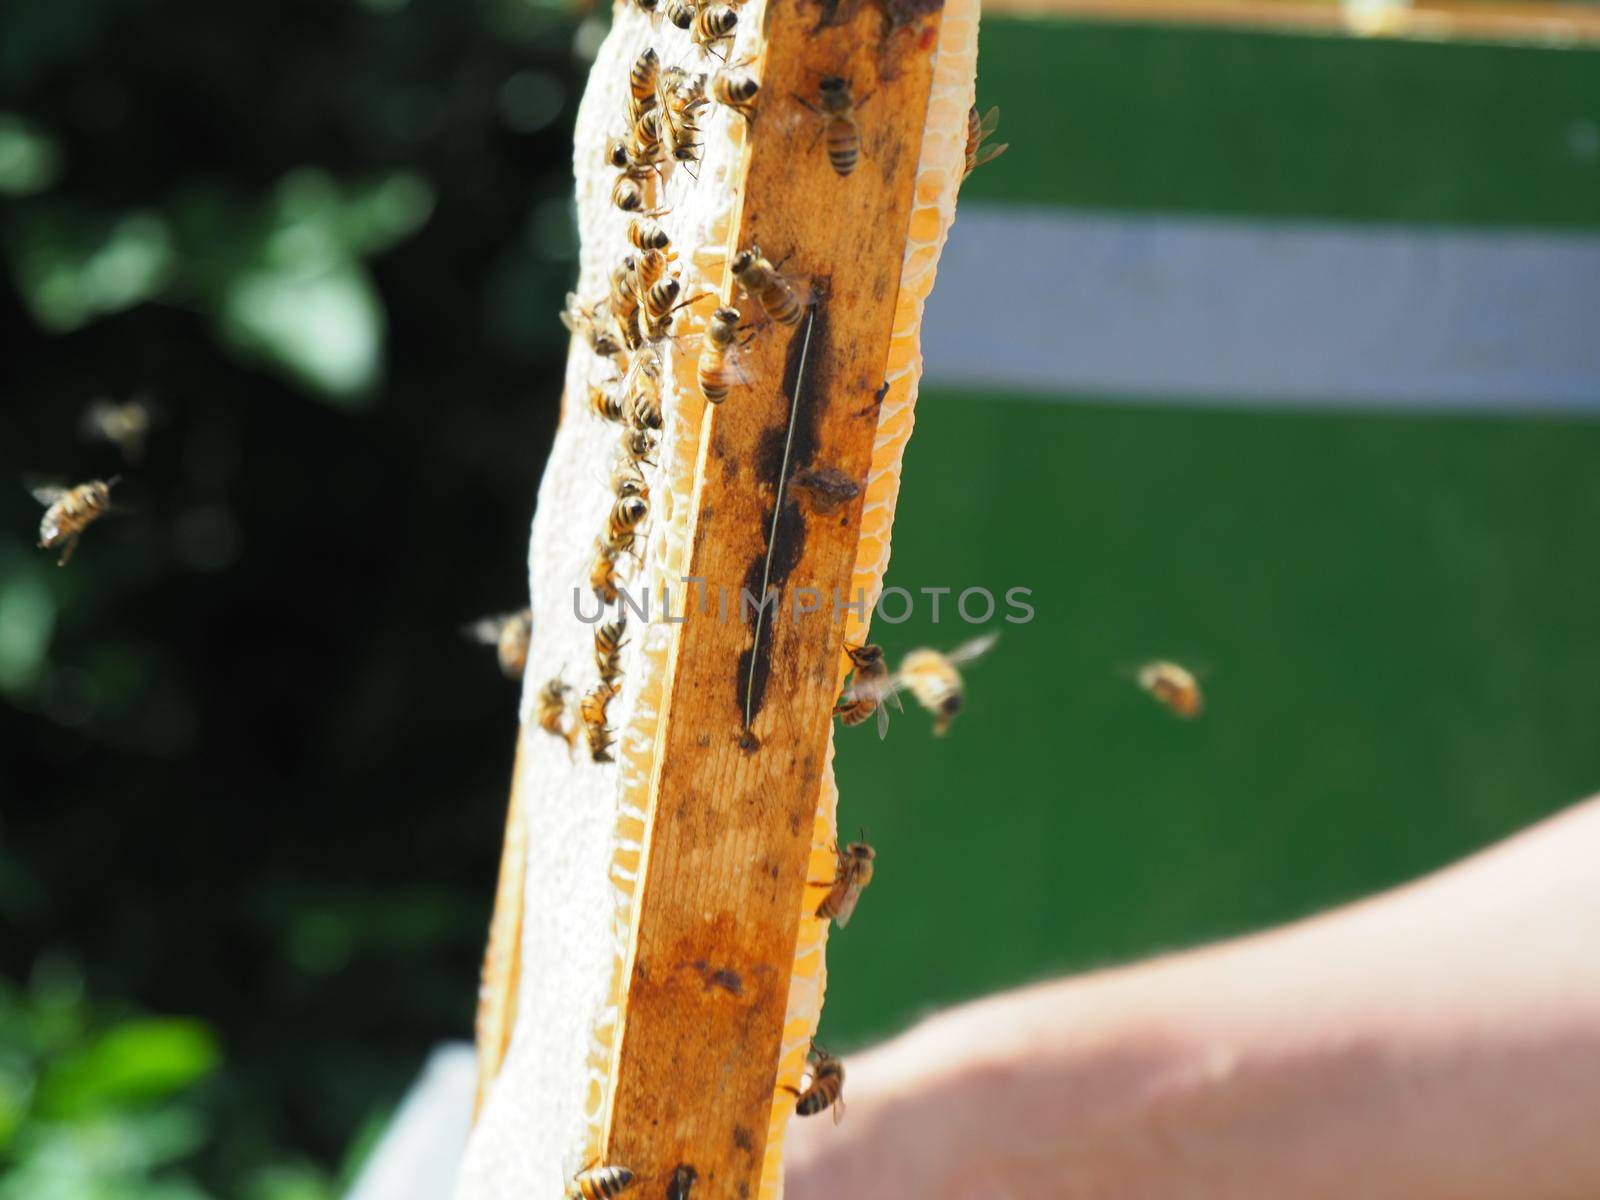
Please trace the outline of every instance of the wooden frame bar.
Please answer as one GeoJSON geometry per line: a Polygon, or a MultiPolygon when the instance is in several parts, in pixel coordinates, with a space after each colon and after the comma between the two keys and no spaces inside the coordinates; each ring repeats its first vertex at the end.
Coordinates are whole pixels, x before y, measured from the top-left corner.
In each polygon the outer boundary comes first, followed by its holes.
{"type": "MultiPolygon", "coordinates": [[[[707,1195],[755,1197],[777,1088],[797,1082],[777,1078],[794,951],[804,908],[821,898],[806,876],[841,664],[843,609],[856,561],[860,509],[875,436],[931,82],[940,11],[901,2],[832,7],[805,0],[771,0],[767,10],[762,105],[750,137],[741,212],[733,223],[729,255],[754,244],[816,296],[811,310],[793,327],[764,323],[749,349],[752,382],[705,416],[691,530],[690,578],[704,581],[704,603],[689,605],[673,649],[631,945],[630,968],[601,1159],[634,1170],[639,1196],[662,1196],[676,1167],[692,1165],[707,1195]],[[796,98],[816,99],[820,79],[843,75],[860,101],[861,160],[842,178],[830,167],[820,120],[796,98]],[[776,609],[741,620],[740,590],[776,596],[776,609]],[[795,479],[832,481],[826,488],[796,486],[795,479]]],[[[758,305],[744,300],[745,319],[761,322],[758,305]]],[[[731,272],[725,272],[723,296],[734,296],[731,272]]]]}

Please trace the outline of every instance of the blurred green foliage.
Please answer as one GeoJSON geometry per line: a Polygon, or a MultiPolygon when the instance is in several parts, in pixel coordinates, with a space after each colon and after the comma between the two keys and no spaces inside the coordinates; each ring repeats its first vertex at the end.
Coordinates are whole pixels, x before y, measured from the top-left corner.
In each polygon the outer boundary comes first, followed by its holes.
{"type": "Polygon", "coordinates": [[[0,1048],[0,1200],[329,1200],[437,1041],[467,1037],[504,812],[516,694],[484,654],[455,635],[462,621],[521,603],[528,515],[554,423],[567,335],[555,318],[573,271],[570,126],[595,29],[545,0],[53,0],[0,6],[0,417],[0,1048]],[[22,485],[120,474],[119,515],[95,527],[66,571],[33,546],[40,511],[22,485]],[[134,462],[79,431],[89,401],[139,395],[156,413],[145,456],[134,462]]]}
{"type": "MultiPolygon", "coordinates": [[[[204,1089],[219,1069],[219,1051],[214,1034],[197,1020],[112,1015],[96,1010],[84,994],[82,975],[61,959],[46,959],[32,972],[28,986],[0,984],[0,1200],[209,1200],[210,1195],[187,1166],[211,1135],[204,1089]]],[[[250,1200],[334,1200],[334,1180],[310,1164],[287,1160],[257,1167],[242,1183],[241,1195],[250,1200]]]]}

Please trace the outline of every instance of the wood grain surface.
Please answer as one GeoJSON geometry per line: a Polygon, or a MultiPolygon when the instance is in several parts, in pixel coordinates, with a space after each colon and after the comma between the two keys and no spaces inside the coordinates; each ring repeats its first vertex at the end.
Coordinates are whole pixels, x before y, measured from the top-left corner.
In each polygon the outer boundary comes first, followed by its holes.
{"type": "MultiPolygon", "coordinates": [[[[820,6],[807,0],[773,0],[768,7],[761,107],[750,140],[745,188],[729,254],[754,244],[816,296],[811,312],[792,328],[766,323],[751,342],[748,366],[754,381],[706,413],[692,519],[690,577],[705,581],[678,631],[651,799],[648,837],[602,1161],[632,1168],[638,1196],[661,1197],[675,1168],[686,1163],[699,1175],[695,1195],[756,1196],[775,1091],[780,1045],[842,647],[843,608],[856,559],[859,515],[876,428],[937,42],[939,9],[902,3],[820,6]],[[829,165],[820,120],[795,97],[816,101],[819,80],[829,74],[849,78],[860,105],[861,160],[842,178],[829,165]],[[739,595],[761,596],[763,580],[777,603],[760,621],[739,595]]],[[[761,321],[759,306],[740,296],[746,320],[761,321]]],[[[731,274],[725,274],[723,297],[735,296],[731,274]]]]}

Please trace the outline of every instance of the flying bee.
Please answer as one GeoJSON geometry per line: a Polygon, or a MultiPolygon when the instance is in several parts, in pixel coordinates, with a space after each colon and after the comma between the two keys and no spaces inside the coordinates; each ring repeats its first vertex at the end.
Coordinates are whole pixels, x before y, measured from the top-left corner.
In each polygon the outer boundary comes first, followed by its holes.
{"type": "Polygon", "coordinates": [[[601,386],[591,384],[588,388],[590,409],[604,420],[620,423],[624,419],[623,400],[618,391],[601,386]]]}
{"type": "Polygon", "coordinates": [[[596,762],[614,762],[609,750],[614,743],[614,732],[607,724],[607,708],[616,691],[615,687],[602,682],[585,694],[580,702],[580,715],[584,725],[586,739],[592,760],[596,762]]]}
{"type": "Polygon", "coordinates": [[[571,688],[558,676],[548,681],[540,690],[535,701],[535,718],[539,727],[564,741],[570,749],[574,746],[578,730],[567,726],[568,700],[571,688]]]}
{"type": "Polygon", "coordinates": [[[597,1165],[579,1172],[573,1179],[566,1193],[565,1200],[610,1200],[632,1187],[635,1179],[634,1172],[627,1167],[614,1165],[597,1165]]]}
{"type": "Polygon", "coordinates": [[[620,594],[620,582],[616,564],[617,554],[606,546],[603,541],[596,539],[596,557],[591,569],[589,580],[591,588],[602,604],[613,604],[618,601],[620,594]]]}
{"type": "Polygon", "coordinates": [[[1165,661],[1153,661],[1140,668],[1137,677],[1138,685],[1179,718],[1189,719],[1199,716],[1203,709],[1203,697],[1197,680],[1193,673],[1176,663],[1165,661]]]}
{"type": "Polygon", "coordinates": [[[893,703],[898,708],[902,707],[890,680],[890,674],[880,646],[870,643],[858,646],[846,646],[846,652],[852,663],[853,677],[842,693],[833,711],[846,727],[859,726],[876,713],[880,739],[885,738],[889,727],[888,703],[893,703]]]}
{"type": "Polygon", "coordinates": [[[702,6],[696,11],[691,32],[691,40],[707,54],[717,53],[716,46],[720,43],[731,40],[738,22],[737,10],[729,3],[709,3],[702,6]]]}
{"type": "Polygon", "coordinates": [[[667,1192],[667,1200],[690,1200],[692,1188],[698,1177],[698,1171],[690,1164],[678,1164],[669,1180],[667,1192]]]}
{"type": "Polygon", "coordinates": [[[660,68],[659,56],[653,48],[646,48],[634,62],[629,73],[630,99],[630,119],[636,122],[642,114],[657,104],[657,91],[660,68]]]}
{"type": "Polygon", "coordinates": [[[1009,144],[992,145],[984,146],[985,141],[996,131],[999,115],[998,107],[992,107],[980,118],[978,108],[973,104],[968,113],[963,180],[971,174],[977,167],[994,160],[1007,149],[1009,144]]]}
{"type": "Polygon", "coordinates": [[[694,25],[697,13],[697,6],[694,0],[667,0],[665,11],[668,20],[678,28],[687,31],[694,25]]]}
{"type": "Polygon", "coordinates": [[[670,238],[664,229],[654,221],[636,216],[630,219],[628,230],[628,240],[634,247],[642,252],[654,251],[664,254],[669,251],[671,244],[670,238]]]}
{"type": "Polygon", "coordinates": [[[620,653],[623,646],[626,623],[624,618],[620,617],[616,621],[597,626],[594,635],[594,652],[596,668],[601,682],[609,686],[615,685],[622,675],[620,653]]]}
{"type": "Polygon", "coordinates": [[[759,83],[751,74],[731,69],[724,69],[716,74],[709,85],[713,100],[739,113],[748,123],[754,121],[756,100],[760,89],[759,83]]]}
{"type": "Polygon", "coordinates": [[[108,513],[111,507],[110,491],[120,480],[120,476],[107,480],[95,480],[70,488],[43,486],[32,489],[33,498],[46,507],[39,526],[39,548],[63,547],[57,566],[65,566],[72,557],[82,533],[95,521],[108,513]]]}
{"type": "Polygon", "coordinates": [[[969,641],[946,654],[927,648],[913,650],[904,657],[891,683],[896,690],[908,689],[923,707],[934,714],[934,736],[944,736],[952,720],[964,705],[964,682],[956,666],[975,660],[990,649],[997,639],[999,634],[991,633],[969,641]]]}
{"type": "Polygon", "coordinates": [[[517,612],[482,618],[462,628],[463,635],[480,644],[495,646],[501,671],[508,679],[521,680],[525,670],[533,624],[532,611],[526,608],[517,612]]]}
{"type": "Polygon", "coordinates": [[[810,1069],[810,1080],[802,1090],[790,1089],[797,1095],[795,1111],[799,1116],[811,1116],[832,1107],[836,1124],[842,1116],[844,1069],[842,1063],[814,1044],[810,1056],[813,1060],[810,1069]]]}
{"type": "Polygon", "coordinates": [[[579,303],[575,294],[568,292],[566,308],[561,313],[562,322],[571,332],[584,338],[594,352],[601,357],[611,357],[621,353],[622,347],[614,336],[604,329],[604,319],[602,315],[606,308],[605,304],[594,306],[584,306],[579,303]]]}
{"type": "Polygon", "coordinates": [[[809,298],[807,294],[788,280],[762,255],[759,246],[754,245],[736,255],[732,263],[733,274],[742,288],[759,302],[769,317],[780,324],[793,325],[800,321],[809,298]]]}
{"type": "MultiPolygon", "coordinates": [[[[741,344],[740,311],[733,306],[723,306],[714,310],[706,328],[697,365],[698,383],[703,396],[710,403],[719,404],[726,398],[734,384],[747,382],[748,376],[736,360],[737,342],[741,344]]],[[[744,343],[750,339],[744,335],[744,343]]]]}
{"type": "Polygon", "coordinates": [[[816,105],[796,94],[795,99],[824,120],[820,133],[826,134],[826,149],[830,165],[840,177],[848,176],[857,166],[861,153],[861,139],[855,112],[870,98],[872,92],[858,100],[854,97],[849,81],[840,76],[830,75],[820,79],[816,105]]]}
{"type": "Polygon", "coordinates": [[[842,929],[848,924],[862,893],[873,877],[875,852],[871,846],[862,841],[835,848],[837,863],[834,879],[818,886],[827,886],[829,890],[814,912],[819,919],[830,919],[842,929]]]}
{"type": "Polygon", "coordinates": [[[156,416],[145,401],[136,398],[120,403],[103,399],[93,401],[84,412],[79,426],[83,436],[110,442],[115,445],[126,462],[137,463],[143,460],[146,438],[156,416]]]}

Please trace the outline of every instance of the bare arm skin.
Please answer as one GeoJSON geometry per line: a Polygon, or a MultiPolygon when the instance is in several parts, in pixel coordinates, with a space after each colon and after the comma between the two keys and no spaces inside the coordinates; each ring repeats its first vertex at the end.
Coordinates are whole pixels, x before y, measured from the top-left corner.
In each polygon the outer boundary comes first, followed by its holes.
{"type": "Polygon", "coordinates": [[[1321,1200],[1592,1200],[1600,1195],[1600,800],[1592,800],[1447,870],[1375,898],[1264,934],[1136,966],[1021,989],[941,1013],[879,1048],[846,1060],[846,1119],[797,1121],[789,1133],[788,1200],[1005,1200],[1012,1197],[1321,1200]]]}

